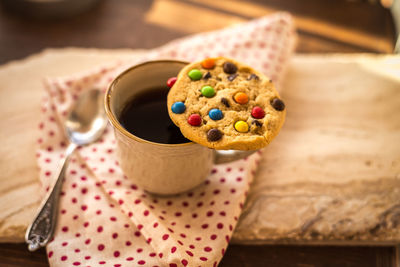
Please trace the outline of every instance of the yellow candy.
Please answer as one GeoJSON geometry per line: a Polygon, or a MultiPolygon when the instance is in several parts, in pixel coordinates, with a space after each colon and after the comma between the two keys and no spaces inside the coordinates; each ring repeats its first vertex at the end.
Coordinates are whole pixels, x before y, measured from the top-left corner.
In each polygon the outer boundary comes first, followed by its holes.
{"type": "Polygon", "coordinates": [[[244,133],[248,132],[249,128],[248,124],[244,121],[237,121],[234,125],[235,129],[239,132],[244,133]]]}

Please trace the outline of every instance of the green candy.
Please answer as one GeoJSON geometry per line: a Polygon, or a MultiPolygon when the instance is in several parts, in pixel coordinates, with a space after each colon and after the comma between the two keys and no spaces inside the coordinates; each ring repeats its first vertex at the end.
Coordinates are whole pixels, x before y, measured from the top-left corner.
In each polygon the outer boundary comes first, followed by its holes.
{"type": "Polygon", "coordinates": [[[213,97],[215,95],[215,91],[213,87],[206,85],[207,86],[203,86],[201,90],[202,95],[208,98],[213,97]]]}
{"type": "Polygon", "coordinates": [[[201,71],[197,69],[191,69],[193,70],[189,71],[188,75],[191,79],[192,80],[199,80],[201,79],[203,75],[201,71]]]}

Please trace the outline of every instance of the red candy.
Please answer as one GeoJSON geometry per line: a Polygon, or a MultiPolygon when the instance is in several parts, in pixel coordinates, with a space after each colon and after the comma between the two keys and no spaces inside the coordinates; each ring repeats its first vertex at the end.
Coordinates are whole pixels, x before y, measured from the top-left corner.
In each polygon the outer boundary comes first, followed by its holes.
{"type": "Polygon", "coordinates": [[[172,77],[168,79],[167,82],[167,86],[170,88],[174,85],[177,79],[176,77],[172,77]]]}
{"type": "Polygon", "coordinates": [[[252,109],[251,113],[252,117],[257,118],[255,119],[260,119],[264,118],[265,114],[264,110],[261,108],[257,106],[256,106],[252,109]]]}
{"type": "Polygon", "coordinates": [[[195,126],[199,126],[201,124],[202,120],[201,116],[197,114],[194,114],[190,115],[187,121],[190,125],[195,126]]]}

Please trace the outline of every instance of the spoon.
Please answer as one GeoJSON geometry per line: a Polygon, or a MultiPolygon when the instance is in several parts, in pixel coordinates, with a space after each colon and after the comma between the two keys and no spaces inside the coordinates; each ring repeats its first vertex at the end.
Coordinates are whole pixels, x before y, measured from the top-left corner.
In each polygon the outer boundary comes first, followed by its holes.
{"type": "Polygon", "coordinates": [[[66,150],[59,175],[47,196],[43,201],[39,210],[35,218],[32,223],[28,228],[25,237],[29,251],[34,251],[41,247],[44,247],[49,242],[53,235],[57,219],[60,192],[62,187],[63,180],[68,164],[70,157],[77,147],[81,145],[85,145],[95,141],[102,135],[107,124],[105,113],[103,106],[103,94],[98,90],[89,90],[82,93],[69,114],[65,123],[65,130],[70,142],[66,150]]]}

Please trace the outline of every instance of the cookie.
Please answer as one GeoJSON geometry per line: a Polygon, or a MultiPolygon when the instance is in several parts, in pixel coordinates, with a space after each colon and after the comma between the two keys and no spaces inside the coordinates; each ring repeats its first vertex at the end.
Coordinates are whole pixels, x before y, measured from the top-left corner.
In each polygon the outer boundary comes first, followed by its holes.
{"type": "Polygon", "coordinates": [[[253,150],[265,147],[278,133],[284,122],[286,112],[284,103],[280,98],[271,81],[268,77],[250,67],[231,59],[221,57],[217,58],[208,58],[202,61],[189,64],[181,70],[169,92],[167,105],[170,118],[180,129],[183,135],[192,141],[211,148],[218,149],[253,150]]]}

